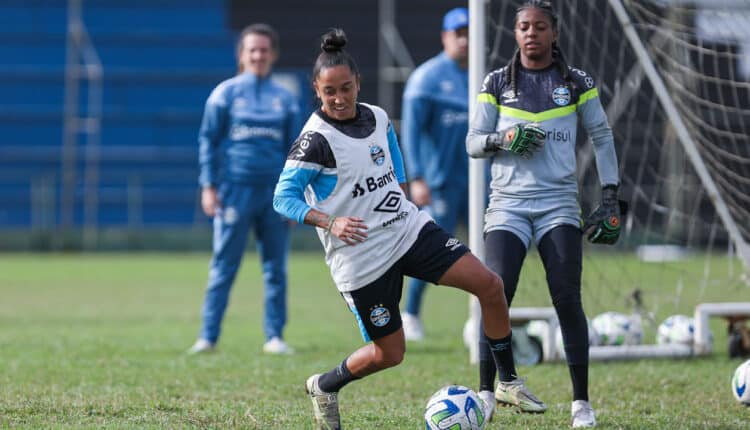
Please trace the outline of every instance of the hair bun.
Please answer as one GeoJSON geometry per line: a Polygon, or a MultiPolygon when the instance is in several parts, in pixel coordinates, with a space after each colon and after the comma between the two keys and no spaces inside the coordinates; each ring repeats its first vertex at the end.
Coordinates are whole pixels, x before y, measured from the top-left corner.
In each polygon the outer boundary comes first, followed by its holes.
{"type": "Polygon", "coordinates": [[[347,39],[345,34],[343,30],[338,28],[333,28],[322,36],[321,49],[326,52],[337,52],[342,51],[344,47],[347,43],[347,39]]]}

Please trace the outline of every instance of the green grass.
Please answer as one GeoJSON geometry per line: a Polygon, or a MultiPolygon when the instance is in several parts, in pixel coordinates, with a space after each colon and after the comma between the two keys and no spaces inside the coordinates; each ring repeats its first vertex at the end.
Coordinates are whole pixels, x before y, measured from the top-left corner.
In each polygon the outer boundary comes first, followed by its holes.
{"type": "MultiPolygon", "coordinates": [[[[362,343],[354,319],[335,289],[320,254],[294,254],[290,263],[290,318],[286,338],[298,351],[292,357],[271,357],[261,354],[261,285],[256,255],[249,255],[235,285],[218,353],[191,358],[184,355],[197,333],[209,256],[204,254],[102,254],[94,255],[6,254],[0,256],[0,427],[37,429],[124,428],[192,428],[313,429],[311,406],[301,387],[307,375],[330,369],[362,343]]],[[[750,411],[735,402],[729,389],[731,374],[740,361],[727,359],[725,330],[720,321],[713,322],[717,351],[712,357],[692,360],[592,363],[590,390],[601,428],[630,429],[747,429],[750,411]]],[[[469,363],[460,337],[468,306],[465,293],[432,286],[425,299],[427,342],[409,345],[404,364],[345,387],[341,395],[342,418],[345,429],[422,429],[422,412],[428,396],[445,384],[477,385],[477,369],[469,363]]],[[[566,366],[558,362],[520,369],[534,391],[551,407],[545,415],[518,415],[503,409],[488,429],[555,429],[569,426],[570,386],[566,366]]],[[[524,270],[517,305],[549,305],[539,262],[530,261],[524,270]]],[[[698,294],[709,300],[747,300],[747,288],[724,282],[698,294]]],[[[623,276],[615,273],[612,280],[588,268],[603,265],[587,261],[586,290],[600,289],[611,292],[623,276]]],[[[618,293],[586,295],[586,305],[591,315],[604,309],[609,298],[613,309],[621,306],[618,293]]],[[[682,303],[662,307],[657,313],[666,314],[682,306],[691,309],[692,288],[687,288],[682,303]]],[[[665,288],[680,275],[663,275],[654,275],[665,288]]],[[[648,294],[659,296],[659,288],[653,287],[648,294]]]]}

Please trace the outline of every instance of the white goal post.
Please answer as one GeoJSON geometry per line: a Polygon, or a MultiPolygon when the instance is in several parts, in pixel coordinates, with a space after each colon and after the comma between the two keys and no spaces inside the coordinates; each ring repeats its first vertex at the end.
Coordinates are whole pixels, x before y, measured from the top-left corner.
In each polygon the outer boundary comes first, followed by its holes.
{"type": "MultiPolygon", "coordinates": [[[[686,358],[710,354],[714,350],[709,321],[713,317],[719,317],[750,318],[750,302],[729,302],[725,303],[702,303],[695,307],[694,316],[695,331],[692,345],[678,344],[672,344],[658,345],[654,344],[607,346],[591,346],[589,352],[591,361],[628,360],[651,358],[686,358]]],[[[553,361],[562,359],[555,343],[555,333],[558,323],[554,308],[550,307],[532,308],[519,307],[511,309],[511,320],[515,323],[521,323],[534,320],[542,320],[546,322],[547,331],[541,340],[543,352],[543,361],[553,361]]]]}

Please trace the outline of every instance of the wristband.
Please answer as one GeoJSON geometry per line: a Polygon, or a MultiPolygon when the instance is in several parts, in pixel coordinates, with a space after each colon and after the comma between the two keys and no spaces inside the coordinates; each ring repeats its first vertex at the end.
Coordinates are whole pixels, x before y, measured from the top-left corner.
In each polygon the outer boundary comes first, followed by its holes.
{"type": "Polygon", "coordinates": [[[334,220],[337,218],[335,215],[329,215],[328,218],[328,224],[325,230],[329,234],[331,230],[333,225],[334,220]]]}

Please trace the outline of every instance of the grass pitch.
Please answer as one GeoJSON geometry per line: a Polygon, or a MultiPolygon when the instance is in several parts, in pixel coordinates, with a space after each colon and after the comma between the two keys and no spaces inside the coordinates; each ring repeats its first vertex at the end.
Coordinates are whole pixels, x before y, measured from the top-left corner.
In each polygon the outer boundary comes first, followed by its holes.
{"type": "MultiPolygon", "coordinates": [[[[272,357],[261,354],[261,279],[256,255],[249,254],[235,284],[218,352],[191,358],[184,354],[197,335],[209,255],[197,254],[0,255],[0,427],[37,429],[124,428],[190,428],[313,429],[311,405],[302,388],[307,375],[330,369],[362,343],[353,317],[336,291],[320,253],[294,254],[290,262],[289,321],[286,338],[298,351],[291,357],[272,357]]],[[[691,360],[591,363],[590,391],[600,428],[627,429],[748,429],[750,409],[742,407],[733,399],[730,388],[731,373],[742,361],[727,358],[725,326],[714,320],[715,351],[711,357],[691,360]]],[[[427,398],[444,384],[455,383],[476,387],[478,377],[461,342],[461,330],[467,314],[467,295],[445,287],[429,287],[424,306],[428,338],[424,343],[408,345],[404,364],[345,387],[340,397],[343,426],[347,429],[423,429],[422,414],[427,398]]],[[[545,415],[520,415],[501,409],[487,429],[556,429],[569,427],[570,385],[566,366],[558,362],[519,369],[533,391],[551,407],[545,415]]],[[[527,262],[515,304],[546,306],[550,304],[538,262],[527,262]]],[[[709,300],[747,300],[747,287],[723,284],[710,286],[709,300]]],[[[602,292],[585,298],[590,317],[603,310],[618,310],[619,302],[608,308],[602,292]]],[[[589,274],[601,288],[616,288],[616,281],[589,274]]],[[[686,299],[684,312],[689,313],[695,304],[686,299]]]]}

